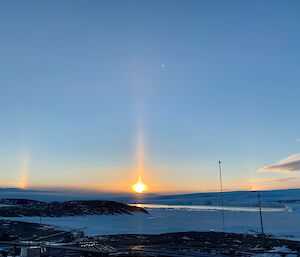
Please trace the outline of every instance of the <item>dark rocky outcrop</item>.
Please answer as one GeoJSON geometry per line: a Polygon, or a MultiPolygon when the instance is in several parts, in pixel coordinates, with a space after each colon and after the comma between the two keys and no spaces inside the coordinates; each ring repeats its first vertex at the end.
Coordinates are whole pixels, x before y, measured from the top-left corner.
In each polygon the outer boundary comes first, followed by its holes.
{"type": "Polygon", "coordinates": [[[22,217],[41,216],[58,217],[65,216],[88,215],[105,215],[126,214],[130,215],[134,213],[148,213],[145,209],[113,201],[105,201],[95,200],[83,201],[85,200],[58,202],[44,202],[25,199],[1,199],[0,204],[2,204],[2,207],[0,207],[0,217],[22,217]]]}

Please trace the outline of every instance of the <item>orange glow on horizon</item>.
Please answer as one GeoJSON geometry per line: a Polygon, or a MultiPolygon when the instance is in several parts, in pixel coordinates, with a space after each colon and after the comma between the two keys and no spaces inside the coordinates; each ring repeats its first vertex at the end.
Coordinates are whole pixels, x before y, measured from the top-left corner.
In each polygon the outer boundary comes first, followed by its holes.
{"type": "Polygon", "coordinates": [[[29,181],[28,176],[29,178],[30,161],[30,156],[28,151],[25,151],[23,154],[22,158],[21,175],[21,181],[19,182],[19,186],[23,189],[27,189],[29,186],[29,181]]]}

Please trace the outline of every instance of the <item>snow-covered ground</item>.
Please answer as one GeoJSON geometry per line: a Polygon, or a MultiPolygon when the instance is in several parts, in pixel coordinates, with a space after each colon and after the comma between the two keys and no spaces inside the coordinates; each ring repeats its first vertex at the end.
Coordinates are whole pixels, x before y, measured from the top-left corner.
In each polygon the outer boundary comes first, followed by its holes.
{"type": "MultiPolygon", "coordinates": [[[[221,211],[215,210],[208,210],[178,209],[149,209],[149,214],[119,215],[98,216],[100,215],[51,218],[52,217],[42,218],[42,223],[55,226],[65,229],[82,229],[89,235],[100,235],[130,233],[158,233],[188,231],[221,231],[222,226],[221,211]]],[[[296,212],[276,211],[265,211],[263,214],[265,228],[265,232],[281,237],[289,237],[300,238],[300,213],[296,212]]],[[[252,211],[225,211],[225,224],[227,232],[236,232],[243,233],[260,232],[260,226],[259,213],[252,211]]],[[[12,218],[16,220],[32,222],[39,222],[39,217],[24,217],[20,218],[12,218]]]]}
{"type": "MultiPolygon", "coordinates": [[[[220,193],[204,193],[181,195],[146,195],[140,196],[108,194],[85,193],[66,191],[59,192],[53,191],[22,190],[18,189],[0,189],[0,198],[22,198],[49,201],[61,201],[79,199],[104,199],[115,200],[127,203],[147,203],[148,204],[150,214],[119,215],[111,216],[84,216],[52,218],[42,218],[42,223],[56,226],[66,229],[83,229],[88,235],[98,235],[128,233],[159,233],[185,231],[211,231],[209,230],[221,231],[222,225],[222,221],[220,207],[220,193]],[[164,205],[170,206],[166,209],[164,205]]],[[[276,236],[300,238],[300,189],[287,190],[263,191],[260,192],[263,209],[263,215],[265,228],[265,232],[276,236]]],[[[260,231],[260,227],[259,214],[257,210],[257,196],[256,192],[243,191],[241,192],[224,192],[225,218],[226,232],[238,232],[243,233],[260,231]]],[[[12,219],[39,223],[39,217],[23,217],[21,218],[8,218],[12,219]]]]}

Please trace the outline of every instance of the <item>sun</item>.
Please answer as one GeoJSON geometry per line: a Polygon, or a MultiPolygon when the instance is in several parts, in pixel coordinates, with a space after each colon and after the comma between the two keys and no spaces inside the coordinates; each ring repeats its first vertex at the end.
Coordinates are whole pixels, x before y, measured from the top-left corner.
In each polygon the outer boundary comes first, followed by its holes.
{"type": "Polygon", "coordinates": [[[134,190],[137,193],[141,194],[145,192],[148,188],[147,185],[145,185],[142,181],[141,176],[138,177],[138,182],[136,184],[132,185],[133,192],[134,190]]]}

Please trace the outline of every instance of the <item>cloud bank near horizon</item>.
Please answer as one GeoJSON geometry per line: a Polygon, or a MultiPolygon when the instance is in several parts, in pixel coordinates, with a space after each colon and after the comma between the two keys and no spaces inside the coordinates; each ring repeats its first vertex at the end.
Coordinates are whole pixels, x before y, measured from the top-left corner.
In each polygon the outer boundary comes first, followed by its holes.
{"type": "Polygon", "coordinates": [[[278,161],[276,164],[264,166],[259,169],[258,171],[262,173],[282,173],[299,172],[300,170],[300,153],[298,153],[278,161]]]}

